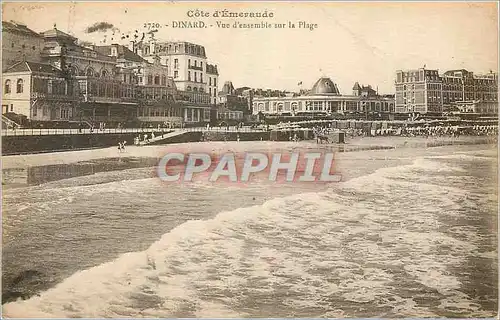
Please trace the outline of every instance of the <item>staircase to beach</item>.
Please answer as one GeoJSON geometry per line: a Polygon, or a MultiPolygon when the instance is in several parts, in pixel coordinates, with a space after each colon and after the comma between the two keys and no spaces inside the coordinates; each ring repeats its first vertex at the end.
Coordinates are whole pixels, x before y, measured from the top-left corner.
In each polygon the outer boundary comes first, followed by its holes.
{"type": "Polygon", "coordinates": [[[2,115],[2,129],[6,129],[15,127],[16,128],[20,128],[21,126],[19,124],[5,116],[6,115],[2,115]]]}
{"type": "Polygon", "coordinates": [[[180,136],[186,133],[186,131],[177,130],[172,132],[164,134],[163,137],[160,133],[152,139],[150,138],[146,141],[141,141],[140,140],[139,145],[143,146],[144,145],[150,145],[166,143],[172,138],[175,137],[180,136]]]}

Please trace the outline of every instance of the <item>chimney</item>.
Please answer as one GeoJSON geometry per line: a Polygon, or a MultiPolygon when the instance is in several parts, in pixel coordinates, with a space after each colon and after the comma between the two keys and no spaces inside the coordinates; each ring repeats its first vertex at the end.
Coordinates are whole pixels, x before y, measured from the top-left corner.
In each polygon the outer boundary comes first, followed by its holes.
{"type": "Polygon", "coordinates": [[[134,41],[129,41],[128,48],[129,50],[135,53],[135,45],[134,41]]]}

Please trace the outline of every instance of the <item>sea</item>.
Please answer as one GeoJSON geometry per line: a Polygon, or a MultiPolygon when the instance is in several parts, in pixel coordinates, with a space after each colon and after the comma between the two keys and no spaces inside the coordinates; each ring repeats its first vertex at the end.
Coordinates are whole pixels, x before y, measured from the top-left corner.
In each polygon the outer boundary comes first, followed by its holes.
{"type": "Polygon", "coordinates": [[[202,180],[191,183],[166,184],[155,177],[156,159],[125,157],[118,159],[95,160],[73,164],[3,170],[3,259],[2,263],[3,313],[5,317],[55,317],[59,318],[138,317],[316,317],[338,318],[351,317],[492,317],[497,315],[498,216],[497,149],[493,144],[344,152],[336,154],[336,170],[342,174],[342,181],[328,184],[307,183],[275,183],[262,178],[243,185],[225,185],[202,180]]]}

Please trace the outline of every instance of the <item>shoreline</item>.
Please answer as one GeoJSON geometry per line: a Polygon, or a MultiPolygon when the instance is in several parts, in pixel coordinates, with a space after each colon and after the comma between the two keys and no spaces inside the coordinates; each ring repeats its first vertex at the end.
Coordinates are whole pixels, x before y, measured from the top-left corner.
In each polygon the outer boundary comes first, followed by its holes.
{"type": "Polygon", "coordinates": [[[357,137],[349,139],[346,144],[318,144],[314,141],[308,140],[299,142],[261,141],[193,142],[151,146],[127,146],[124,153],[119,153],[115,147],[42,153],[2,156],[2,170],[9,169],[24,169],[30,167],[75,163],[86,161],[119,157],[160,158],[168,152],[190,153],[195,152],[245,152],[250,151],[259,152],[276,152],[293,149],[313,150],[334,150],[338,152],[350,152],[372,150],[380,150],[400,148],[426,148],[453,145],[482,144],[497,144],[496,137],[473,136],[449,137],[401,137],[388,136],[384,137],[357,137]]]}

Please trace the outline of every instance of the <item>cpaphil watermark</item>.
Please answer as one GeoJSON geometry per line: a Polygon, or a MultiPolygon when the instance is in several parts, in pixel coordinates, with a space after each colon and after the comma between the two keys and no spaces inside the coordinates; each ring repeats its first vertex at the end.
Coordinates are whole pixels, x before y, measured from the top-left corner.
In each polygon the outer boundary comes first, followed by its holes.
{"type": "Polygon", "coordinates": [[[277,182],[341,182],[341,175],[335,171],[334,153],[309,152],[303,153],[267,153],[252,152],[240,154],[229,152],[221,155],[216,155],[205,153],[167,153],[160,161],[157,168],[157,174],[160,179],[167,182],[188,182],[196,180],[207,180],[211,182],[216,182],[220,181],[238,183],[249,182],[255,177],[277,182]]]}

